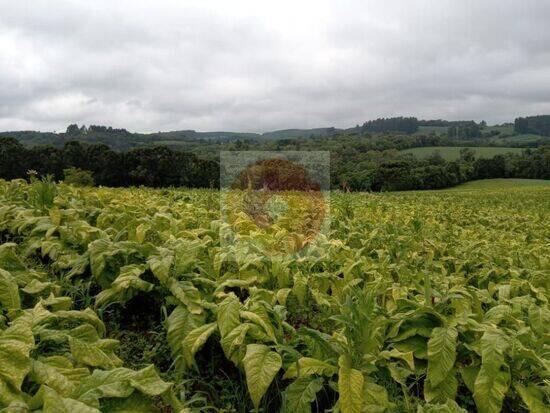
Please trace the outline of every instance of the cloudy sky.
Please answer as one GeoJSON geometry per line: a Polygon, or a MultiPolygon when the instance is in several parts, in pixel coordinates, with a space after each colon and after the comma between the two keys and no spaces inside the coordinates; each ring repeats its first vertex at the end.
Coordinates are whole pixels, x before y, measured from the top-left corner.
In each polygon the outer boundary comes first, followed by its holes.
{"type": "Polygon", "coordinates": [[[330,126],[348,127],[379,116],[414,115],[420,118],[474,119],[492,123],[513,120],[517,115],[550,113],[550,0],[450,0],[354,1],[340,0],[244,1],[234,0],[114,1],[8,0],[0,2],[0,130],[64,130],[68,123],[111,125],[141,132],[184,129],[209,130],[262,131],[285,128],[330,126]]]}

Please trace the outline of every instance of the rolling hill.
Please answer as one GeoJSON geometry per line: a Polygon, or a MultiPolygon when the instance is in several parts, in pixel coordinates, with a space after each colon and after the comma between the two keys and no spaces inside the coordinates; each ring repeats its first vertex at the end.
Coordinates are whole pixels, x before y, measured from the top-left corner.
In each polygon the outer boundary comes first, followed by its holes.
{"type": "MultiPolygon", "coordinates": [[[[419,158],[425,158],[437,152],[440,153],[443,158],[448,161],[457,160],[460,156],[460,150],[465,147],[443,147],[431,146],[429,147],[420,147],[412,148],[401,151],[401,153],[410,153],[419,158]]],[[[474,151],[477,158],[489,158],[499,154],[512,153],[521,153],[525,148],[505,147],[467,147],[474,151]]]]}

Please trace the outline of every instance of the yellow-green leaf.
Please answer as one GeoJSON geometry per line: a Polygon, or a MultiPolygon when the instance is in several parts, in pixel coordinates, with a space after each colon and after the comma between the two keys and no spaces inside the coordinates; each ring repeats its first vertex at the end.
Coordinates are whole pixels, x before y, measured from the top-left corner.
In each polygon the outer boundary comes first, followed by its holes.
{"type": "Polygon", "coordinates": [[[456,362],[456,343],[458,334],[456,328],[452,327],[442,327],[440,328],[435,328],[428,343],[428,378],[432,386],[437,386],[446,378],[456,362]]]}
{"type": "Polygon", "coordinates": [[[364,378],[361,372],[355,369],[351,368],[351,362],[345,356],[341,356],[339,360],[338,382],[339,404],[342,413],[360,413],[363,406],[363,390],[364,378]]]}
{"type": "Polygon", "coordinates": [[[249,393],[255,407],[258,408],[261,400],[274,378],[279,371],[282,365],[282,358],[275,352],[270,350],[269,346],[258,344],[251,344],[247,346],[246,354],[243,361],[249,393]]]}

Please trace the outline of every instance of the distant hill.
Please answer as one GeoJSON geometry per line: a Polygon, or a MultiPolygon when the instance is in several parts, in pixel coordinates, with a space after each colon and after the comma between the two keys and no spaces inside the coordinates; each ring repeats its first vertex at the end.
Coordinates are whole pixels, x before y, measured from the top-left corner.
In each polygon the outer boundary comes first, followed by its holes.
{"type": "MultiPolygon", "coordinates": [[[[419,158],[427,158],[437,152],[447,161],[452,161],[460,158],[460,150],[464,149],[464,147],[440,147],[429,146],[427,147],[417,147],[403,150],[401,153],[409,153],[414,155],[419,158]]],[[[475,153],[476,158],[491,158],[496,155],[502,155],[508,153],[515,153],[519,154],[525,149],[514,147],[467,147],[475,153]]]]}
{"type": "Polygon", "coordinates": [[[180,146],[181,143],[206,141],[227,142],[240,140],[249,141],[255,141],[285,139],[306,138],[313,136],[329,136],[339,130],[332,127],[324,128],[302,129],[293,129],[279,130],[261,133],[217,131],[209,132],[198,132],[194,130],[187,130],[151,133],[146,134],[140,133],[130,133],[125,130],[109,129],[79,131],[78,129],[69,133],[61,133],[30,131],[14,131],[0,132],[0,137],[14,137],[26,146],[51,145],[55,147],[61,147],[67,142],[76,140],[88,143],[102,143],[118,150],[123,150],[146,145],[153,145],[157,144],[173,146],[180,146]]]}
{"type": "Polygon", "coordinates": [[[151,134],[149,134],[161,140],[184,140],[203,139],[210,140],[214,139],[221,140],[250,139],[257,139],[261,137],[261,135],[257,133],[235,132],[220,131],[208,132],[198,132],[194,130],[184,130],[180,131],[160,132],[151,134]]]}
{"type": "Polygon", "coordinates": [[[269,132],[264,133],[260,136],[263,138],[270,139],[283,139],[304,137],[315,136],[327,136],[342,130],[332,127],[326,128],[300,129],[290,129],[280,130],[269,132]]]}
{"type": "Polygon", "coordinates": [[[285,139],[314,136],[327,136],[340,130],[333,127],[326,127],[324,128],[300,129],[288,129],[271,131],[263,133],[233,132],[220,131],[210,132],[198,132],[193,130],[189,130],[166,132],[159,132],[152,135],[162,140],[178,140],[182,139],[187,140],[191,139],[224,140],[249,139],[285,139]]]}
{"type": "MultiPolygon", "coordinates": [[[[391,139],[396,136],[400,140],[415,141],[415,136],[432,140],[434,136],[442,139],[435,145],[450,146],[494,146],[536,147],[548,143],[550,138],[541,136],[532,132],[537,128],[546,132],[547,122],[549,115],[516,119],[516,125],[510,123],[488,127],[484,122],[477,123],[473,121],[419,120],[414,117],[381,118],[345,129],[326,127],[303,129],[298,128],[270,131],[262,133],[219,131],[205,131],[185,130],[149,133],[134,133],[127,130],[95,125],[85,126],[69,125],[66,131],[61,133],[32,131],[18,131],[0,132],[0,137],[13,137],[26,146],[34,146],[51,145],[58,148],[71,141],[78,141],[93,144],[104,144],[115,150],[121,151],[144,146],[164,145],[174,149],[180,149],[198,152],[221,145],[235,143],[236,148],[242,150],[253,149],[264,150],[271,149],[271,142],[277,142],[275,149],[284,149],[291,141],[302,147],[307,146],[309,150],[327,150],[318,141],[312,142],[313,146],[306,143],[311,137],[334,140],[330,145],[337,145],[345,137],[356,137],[360,139],[391,139]]],[[[417,146],[430,146],[427,140],[417,146]]],[[[406,149],[418,145],[412,144],[405,144],[406,149]]],[[[382,148],[387,148],[389,144],[383,144],[382,148]]],[[[393,148],[403,149],[403,145],[393,148]]]]}

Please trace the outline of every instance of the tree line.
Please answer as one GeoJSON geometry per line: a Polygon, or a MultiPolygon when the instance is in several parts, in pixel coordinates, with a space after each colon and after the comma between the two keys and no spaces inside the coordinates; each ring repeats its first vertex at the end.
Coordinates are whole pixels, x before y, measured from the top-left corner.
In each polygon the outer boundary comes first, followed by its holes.
{"type": "MultiPolygon", "coordinates": [[[[64,180],[69,169],[72,179],[79,174],[75,169],[89,171],[95,184],[116,187],[136,186],[165,187],[218,187],[220,170],[218,161],[213,159],[202,159],[189,152],[171,149],[165,146],[144,147],[122,152],[114,151],[104,144],[88,144],[75,141],[68,142],[61,148],[43,146],[27,148],[13,138],[0,138],[0,178],[7,179],[26,178],[31,169],[42,175],[51,175],[57,180],[64,180]]],[[[431,189],[450,187],[470,180],[490,178],[519,178],[550,179],[550,146],[542,146],[536,149],[527,149],[521,154],[498,155],[489,159],[476,159],[473,150],[464,147],[459,160],[446,162],[437,152],[425,159],[418,159],[411,154],[404,154],[395,149],[387,149],[388,145],[397,143],[390,139],[378,142],[379,146],[371,142],[360,145],[348,145],[344,139],[335,150],[331,150],[331,182],[333,188],[368,191],[431,189]]],[[[425,145],[433,145],[432,138],[426,137],[425,145]]],[[[283,146],[278,150],[292,149],[283,146]]]]}
{"type": "Polygon", "coordinates": [[[361,128],[362,133],[376,133],[397,132],[401,132],[407,134],[417,133],[419,125],[417,117],[393,117],[391,118],[379,118],[375,120],[371,120],[364,123],[361,128]]]}
{"type": "Polygon", "coordinates": [[[492,158],[482,158],[476,159],[474,151],[468,148],[462,148],[459,160],[447,161],[437,152],[425,159],[419,159],[410,154],[401,154],[395,150],[377,151],[371,151],[348,159],[338,159],[333,163],[334,167],[331,178],[333,185],[346,189],[364,191],[385,191],[431,189],[438,189],[450,187],[472,180],[495,178],[513,178],[550,179],[550,146],[543,146],[536,149],[527,149],[520,154],[510,153],[503,155],[497,155],[492,158]]]}
{"type": "Polygon", "coordinates": [[[550,115],[541,115],[537,116],[520,117],[516,118],[514,124],[514,129],[516,133],[525,134],[535,134],[545,136],[550,136],[550,115]]]}
{"type": "Polygon", "coordinates": [[[219,167],[216,161],[200,159],[192,153],[173,150],[163,146],[145,147],[122,152],[114,151],[104,144],[87,144],[76,141],[67,142],[62,148],[47,146],[25,147],[13,138],[0,138],[0,178],[7,179],[26,178],[29,171],[35,171],[40,175],[52,175],[55,180],[64,180],[65,169],[76,168],[92,172],[94,184],[115,187],[137,186],[164,187],[174,186],[185,187],[217,187],[219,180],[219,167]]]}
{"type": "Polygon", "coordinates": [[[483,124],[478,124],[473,121],[468,122],[464,122],[460,124],[449,126],[447,132],[447,136],[452,139],[468,140],[481,138],[482,134],[483,124]]]}

